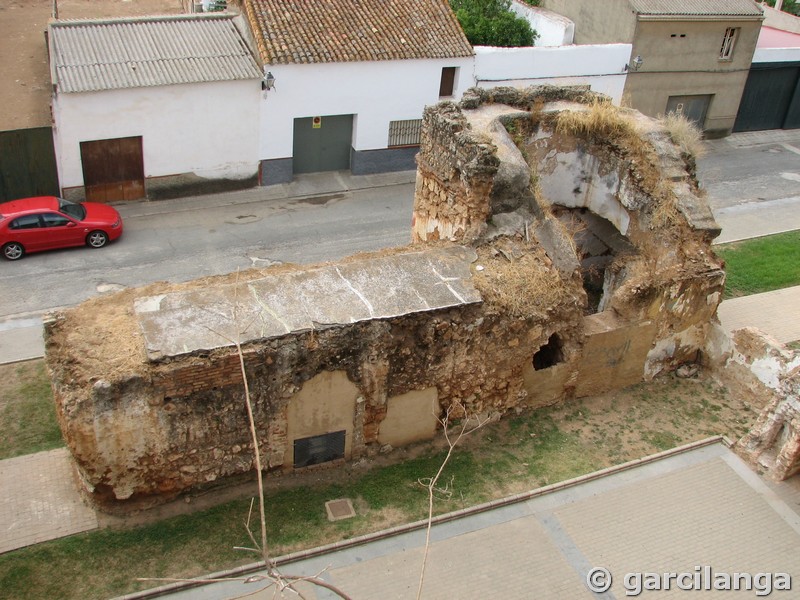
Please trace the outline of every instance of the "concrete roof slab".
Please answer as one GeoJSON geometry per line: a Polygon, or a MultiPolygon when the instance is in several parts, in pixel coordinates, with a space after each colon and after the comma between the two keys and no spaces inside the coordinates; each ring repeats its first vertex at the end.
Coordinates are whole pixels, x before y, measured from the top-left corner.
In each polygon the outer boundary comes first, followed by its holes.
{"type": "Polygon", "coordinates": [[[233,345],[238,336],[240,343],[283,336],[290,333],[380,319],[480,302],[481,298],[471,281],[470,265],[477,259],[475,251],[462,246],[359,259],[345,263],[272,274],[258,280],[140,298],[134,302],[135,313],[144,335],[148,359],[155,360],[233,345]]]}

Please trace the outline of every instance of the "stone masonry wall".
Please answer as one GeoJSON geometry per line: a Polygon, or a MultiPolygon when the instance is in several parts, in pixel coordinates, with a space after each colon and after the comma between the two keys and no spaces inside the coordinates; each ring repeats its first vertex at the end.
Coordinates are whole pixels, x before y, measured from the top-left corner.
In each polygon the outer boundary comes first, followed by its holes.
{"type": "MultiPolygon", "coordinates": [[[[589,110],[598,97],[583,88],[472,90],[460,105],[445,103],[426,109],[418,166],[412,233],[419,262],[396,262],[388,285],[385,258],[400,256],[407,248],[388,251],[321,268],[284,266],[238,273],[235,279],[263,283],[254,316],[275,323],[268,302],[290,303],[297,285],[298,318],[304,316],[303,292],[313,296],[319,314],[338,315],[322,324],[309,311],[303,324],[249,337],[242,350],[265,471],[276,475],[293,469],[294,440],[346,430],[345,461],[376,453],[390,402],[412,392],[419,408],[435,397],[440,415],[455,402],[463,404],[468,413],[498,418],[508,412],[552,404],[566,398],[617,389],[700,358],[724,285],[724,273],[710,246],[716,226],[683,157],[654,122],[643,120],[643,154],[603,139],[564,136],[554,124],[559,112],[589,110]],[[601,302],[591,315],[581,251],[568,219],[588,222],[591,234],[616,252],[605,269],[601,302]],[[473,295],[433,309],[422,296],[450,287],[452,281],[435,268],[431,253],[452,241],[472,246],[459,279],[473,295]],[[393,316],[375,317],[371,305],[352,287],[354,280],[380,278],[372,287],[391,298],[393,316]],[[337,295],[350,297],[366,315],[361,321],[336,312],[337,295]],[[339,271],[348,265],[350,280],[339,271]]],[[[136,316],[136,300],[172,298],[190,307],[161,330],[180,346],[212,311],[193,303],[221,302],[232,276],[117,293],[56,314],[45,326],[46,352],[61,427],[91,500],[106,510],[127,511],[252,474],[254,459],[238,353],[221,341],[168,355],[151,353],[136,316]]],[[[431,435],[430,414],[403,423],[402,440],[431,435]]]]}
{"type": "MultiPolygon", "coordinates": [[[[470,413],[498,416],[521,405],[553,403],[550,397],[540,401],[524,387],[523,372],[539,349],[558,326],[570,356],[576,356],[578,335],[573,326],[562,324],[575,319],[554,319],[552,323],[505,318],[481,306],[470,306],[297,334],[249,345],[243,352],[264,463],[269,471],[282,472],[293,467],[283,463],[287,443],[287,406],[305,383],[323,371],[344,371],[360,392],[350,459],[377,452],[379,430],[386,413],[387,399],[412,391],[436,388],[441,408],[461,401],[470,413]]],[[[251,471],[254,457],[248,429],[239,360],[236,352],[219,350],[207,356],[193,356],[153,365],[149,375],[97,380],[93,385],[72,377],[62,363],[57,368],[61,374],[54,386],[62,429],[92,500],[108,510],[118,510],[125,499],[130,506],[167,499],[179,493],[251,471]]],[[[58,344],[71,325],[69,311],[47,326],[48,345],[58,344]]]]}

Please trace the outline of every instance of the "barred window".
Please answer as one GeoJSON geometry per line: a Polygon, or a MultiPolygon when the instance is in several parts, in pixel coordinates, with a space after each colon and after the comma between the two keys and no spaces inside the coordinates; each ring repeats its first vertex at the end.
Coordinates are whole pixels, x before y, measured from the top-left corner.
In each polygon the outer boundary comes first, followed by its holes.
{"type": "Polygon", "coordinates": [[[407,146],[418,146],[420,142],[422,119],[416,119],[414,120],[409,120],[391,121],[389,127],[389,136],[388,147],[407,146]]]}
{"type": "Polygon", "coordinates": [[[735,42],[738,36],[739,28],[727,28],[723,40],[719,57],[720,60],[732,60],[735,42]]]}

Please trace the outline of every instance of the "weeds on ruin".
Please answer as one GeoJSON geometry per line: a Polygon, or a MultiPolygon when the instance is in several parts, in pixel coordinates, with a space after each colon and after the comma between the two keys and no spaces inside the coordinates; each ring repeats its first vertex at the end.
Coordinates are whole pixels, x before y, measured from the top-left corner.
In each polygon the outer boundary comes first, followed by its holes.
{"type": "Polygon", "coordinates": [[[549,308],[559,305],[568,294],[566,286],[541,249],[525,244],[525,252],[517,258],[500,253],[488,247],[482,247],[477,250],[478,260],[473,267],[474,271],[473,280],[485,303],[499,309],[513,317],[526,317],[546,314],[549,308]]]}
{"type": "MultiPolygon", "coordinates": [[[[671,227],[680,222],[680,214],[670,182],[664,179],[658,157],[652,145],[646,139],[642,127],[625,111],[606,101],[595,101],[582,111],[560,111],[555,118],[555,128],[557,132],[581,138],[598,145],[611,147],[614,151],[627,158],[630,164],[630,173],[640,189],[652,199],[650,213],[650,230],[656,230],[671,227]]],[[[699,144],[696,140],[693,145],[689,124],[682,124],[675,118],[674,123],[674,135],[690,148],[697,152],[699,144]]]]}
{"type": "Polygon", "coordinates": [[[595,100],[583,110],[570,110],[560,111],[556,117],[556,132],[585,139],[600,144],[611,144],[630,150],[636,149],[643,143],[641,130],[637,123],[626,115],[609,101],[595,100]]]}
{"type": "Polygon", "coordinates": [[[703,134],[701,130],[694,122],[689,120],[685,116],[672,112],[659,119],[660,124],[665,128],[673,142],[676,144],[683,154],[696,159],[705,156],[707,152],[707,148],[703,140],[703,134]]]}

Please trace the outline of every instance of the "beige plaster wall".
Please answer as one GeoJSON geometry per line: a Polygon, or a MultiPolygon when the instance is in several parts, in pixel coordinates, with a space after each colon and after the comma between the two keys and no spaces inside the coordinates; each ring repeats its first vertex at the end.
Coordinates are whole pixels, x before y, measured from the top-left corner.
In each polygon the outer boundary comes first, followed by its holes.
{"type": "Polygon", "coordinates": [[[636,23],[636,17],[627,0],[542,0],[541,7],[553,11],[567,17],[575,23],[574,44],[623,43],[631,43],[634,38],[636,23]]]}
{"type": "Polygon", "coordinates": [[[284,467],[291,467],[294,463],[294,440],[344,430],[346,431],[345,446],[345,459],[351,458],[356,403],[360,395],[359,389],[349,380],[345,371],[323,371],[304,384],[302,388],[290,401],[287,408],[287,440],[284,455],[284,467]]]}
{"type": "Polygon", "coordinates": [[[586,338],[579,367],[576,392],[577,397],[592,396],[638,383],[643,379],[645,363],[648,354],[653,344],[657,330],[656,325],[650,322],[631,324],[618,324],[610,311],[588,316],[584,319],[586,338]]]}
{"type": "Polygon", "coordinates": [[[560,363],[544,369],[535,370],[531,361],[523,368],[524,389],[529,393],[525,403],[527,408],[537,408],[554,404],[564,399],[569,388],[573,386],[576,375],[575,365],[571,363],[560,363]]]}
{"type": "Polygon", "coordinates": [[[639,72],[629,72],[623,96],[628,105],[651,117],[664,115],[670,96],[697,95],[712,95],[704,129],[711,133],[728,134],[733,127],[760,30],[760,21],[686,21],[652,22],[643,21],[639,23],[631,56],[641,56],[644,62],[639,72]],[[736,27],[740,29],[734,48],[732,61],[720,60],[719,55],[725,31],[729,27],[736,27]]]}
{"type": "Polygon", "coordinates": [[[380,425],[378,440],[381,445],[389,444],[394,447],[398,447],[419,441],[432,439],[435,435],[438,419],[438,394],[435,386],[426,389],[413,391],[397,396],[388,399],[386,416],[380,425]]]}

